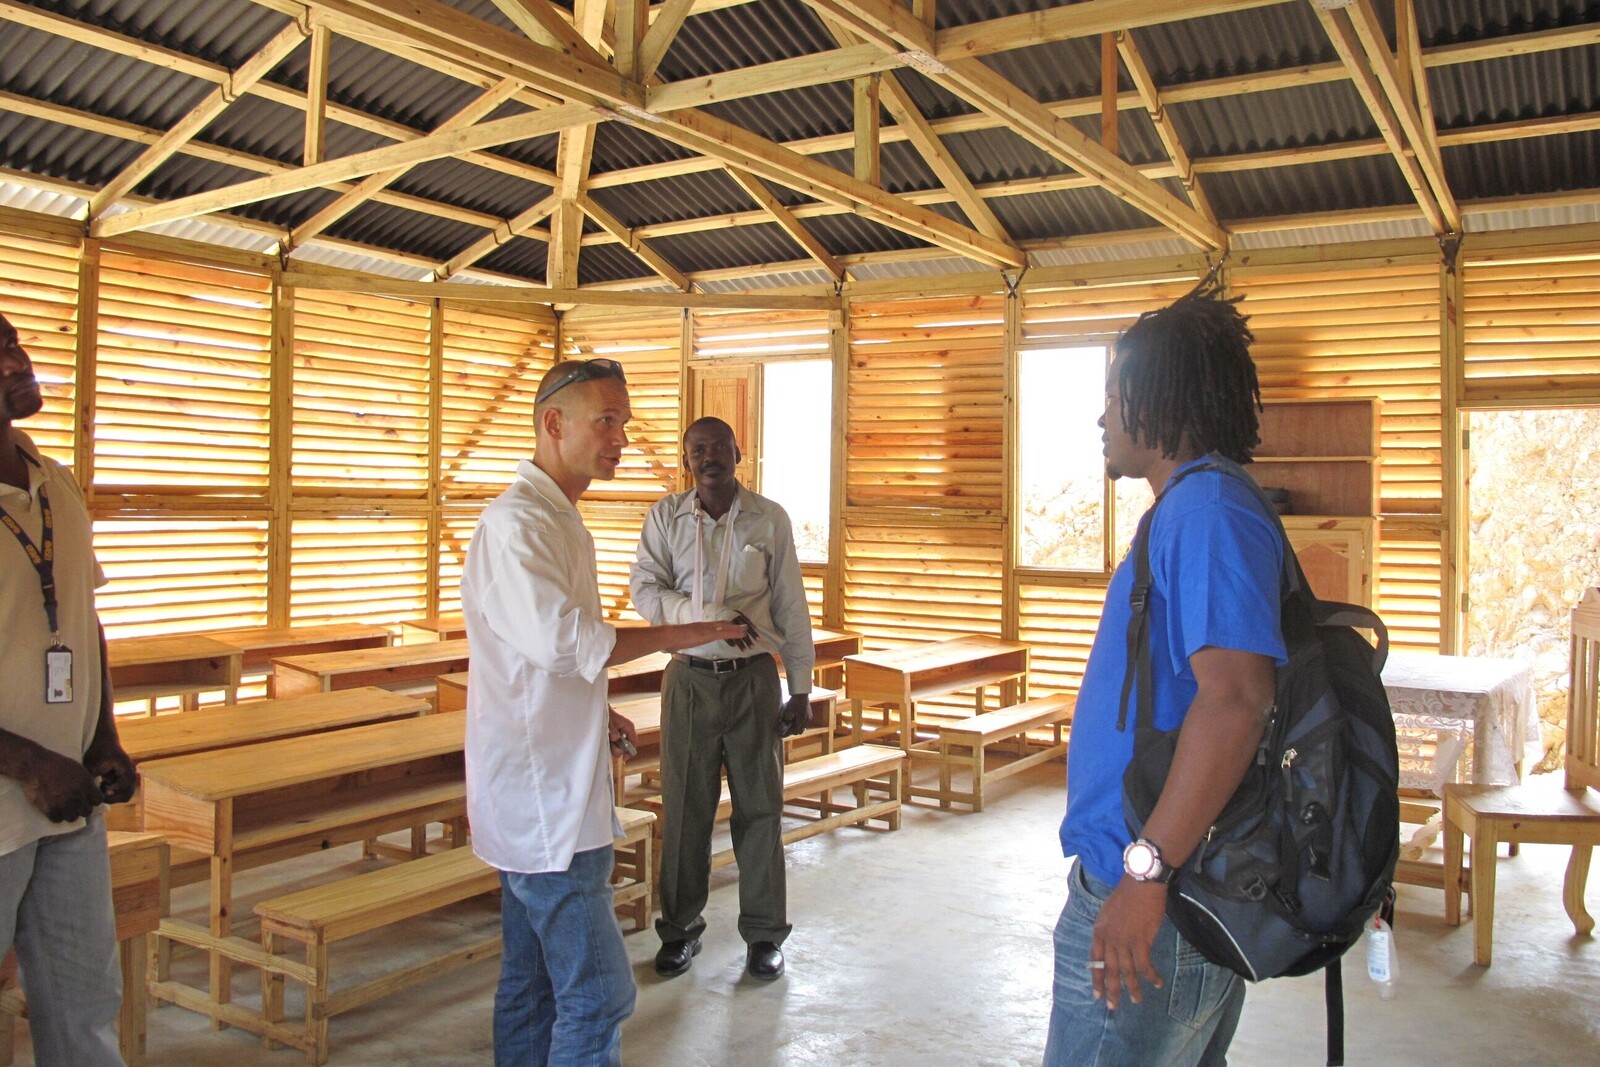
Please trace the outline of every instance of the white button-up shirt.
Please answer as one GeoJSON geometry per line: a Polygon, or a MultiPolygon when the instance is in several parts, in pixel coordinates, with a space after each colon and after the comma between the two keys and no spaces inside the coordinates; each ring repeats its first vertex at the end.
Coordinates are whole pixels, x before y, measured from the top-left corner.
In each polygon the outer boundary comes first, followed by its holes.
{"type": "Polygon", "coordinates": [[[766,652],[780,655],[793,694],[809,693],[815,654],[809,610],[789,518],[778,503],[740,486],[734,505],[717,520],[695,509],[695,490],[669,495],[652,506],[644,523],[629,586],[636,611],[654,625],[729,619],[741,612],[754,626],[759,637],[752,649],[741,651],[723,640],[686,650],[688,654],[709,658],[731,658],[766,652]],[[700,526],[703,620],[695,615],[694,605],[697,515],[700,526]],[[723,572],[723,600],[715,602],[714,593],[723,572]]]}
{"type": "Polygon", "coordinates": [[[603,621],[593,541],[577,510],[547,474],[524,459],[511,486],[486,507],[472,536],[460,591],[472,656],[467,705],[466,758],[468,811],[475,854],[495,868],[520,874],[568,870],[575,853],[612,844],[615,828],[608,727],[606,663],[615,643],[615,629],[603,621]]]}

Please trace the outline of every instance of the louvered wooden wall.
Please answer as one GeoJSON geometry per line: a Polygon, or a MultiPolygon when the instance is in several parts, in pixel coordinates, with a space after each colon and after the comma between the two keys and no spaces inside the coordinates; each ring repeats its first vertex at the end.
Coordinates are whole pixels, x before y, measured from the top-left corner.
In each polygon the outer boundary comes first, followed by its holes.
{"type": "MultiPolygon", "coordinates": [[[[595,484],[583,510],[596,538],[607,611],[629,615],[626,580],[645,509],[678,484],[683,371],[690,364],[832,356],[841,374],[834,560],[806,570],[807,591],[820,622],[862,631],[873,648],[967,632],[1016,635],[1034,645],[1036,691],[1076,685],[1124,533],[1111,537],[1099,572],[1030,571],[1012,566],[1010,528],[1014,352],[1110,340],[1141,311],[1170,301],[1207,267],[1197,258],[1029,271],[1010,295],[998,275],[848,286],[840,314],[582,310],[560,321],[547,313],[277,287],[274,261],[159,239],[85,243],[72,223],[0,212],[15,266],[0,283],[0,306],[19,328],[43,375],[48,411],[25,425],[45,449],[87,475],[100,553],[116,582],[101,601],[115,634],[338,618],[393,621],[457,607],[461,557],[478,512],[531,448],[532,391],[554,358],[611,356],[627,367],[636,444],[615,481],[595,484]]],[[[1468,237],[1454,271],[1433,241],[1235,254],[1224,274],[1257,333],[1256,358],[1268,396],[1381,396],[1381,533],[1376,599],[1400,645],[1450,647],[1452,606],[1441,599],[1452,580],[1456,410],[1600,402],[1600,227],[1468,237]]]]}

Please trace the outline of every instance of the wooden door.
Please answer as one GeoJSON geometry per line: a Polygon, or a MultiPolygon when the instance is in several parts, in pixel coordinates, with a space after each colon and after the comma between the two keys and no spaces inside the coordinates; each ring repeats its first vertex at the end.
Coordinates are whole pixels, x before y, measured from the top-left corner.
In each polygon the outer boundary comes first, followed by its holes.
{"type": "MultiPolygon", "coordinates": [[[[690,368],[689,408],[683,424],[685,428],[698,418],[712,416],[722,419],[732,427],[741,453],[741,460],[736,470],[737,479],[748,488],[759,491],[756,476],[759,465],[760,417],[760,384],[759,367],[752,364],[690,368]]],[[[692,476],[684,470],[681,475],[684,488],[692,484],[692,476]]]]}

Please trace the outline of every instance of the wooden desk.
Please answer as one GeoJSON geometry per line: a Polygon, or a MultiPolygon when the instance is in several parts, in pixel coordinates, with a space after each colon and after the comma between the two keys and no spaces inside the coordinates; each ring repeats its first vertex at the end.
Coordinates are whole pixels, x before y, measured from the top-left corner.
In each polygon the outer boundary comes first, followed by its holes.
{"type": "Polygon", "coordinates": [[[968,689],[976,690],[975,711],[984,711],[984,686],[1007,683],[1017,690],[1003,699],[1025,701],[1030,651],[1029,645],[985,636],[969,635],[888,651],[846,655],[846,694],[852,705],[852,733],[857,744],[864,740],[862,705],[871,701],[896,710],[900,720],[898,731],[902,749],[909,752],[916,740],[915,702],[968,689]]]}
{"type": "Polygon", "coordinates": [[[412,644],[462,639],[466,639],[466,626],[463,613],[458,612],[412,620],[405,620],[400,623],[402,641],[406,644],[412,644]]]}
{"type": "Polygon", "coordinates": [[[846,657],[862,652],[863,636],[857,633],[845,631],[835,631],[813,628],[813,639],[815,651],[814,678],[819,685],[840,689],[843,685],[843,662],[846,657]]]}
{"type": "Polygon", "coordinates": [[[196,708],[199,693],[221,691],[227,704],[235,703],[241,674],[242,654],[239,649],[204,635],[172,635],[114,639],[107,642],[107,654],[115,701],[150,700],[165,696],[180,696],[184,710],[196,708]]]}
{"type": "MultiPolygon", "coordinates": [[[[368,687],[299,697],[251,701],[197,715],[171,715],[127,720],[119,723],[119,740],[136,764],[197,752],[209,751],[391,719],[427,714],[431,710],[427,700],[368,687]]],[[[143,829],[143,793],[138,793],[130,802],[107,808],[107,827],[122,830],[143,829]]]]}
{"type": "Polygon", "coordinates": [[[230,961],[237,958],[258,962],[259,950],[255,944],[230,940],[234,871],[437,821],[459,824],[465,815],[464,716],[429,715],[153,761],[142,766],[146,827],[165,833],[172,844],[206,854],[210,862],[209,931],[170,919],[162,924],[161,935],[211,951],[210,996],[159,975],[152,988],[158,996],[209,1015],[215,1020],[262,1032],[260,1015],[228,1005],[230,961]]]}
{"type": "Polygon", "coordinates": [[[429,643],[285,657],[274,660],[276,696],[283,697],[367,686],[394,690],[430,686],[439,675],[467,670],[469,658],[467,642],[463,639],[429,643]]]}
{"type": "Polygon", "coordinates": [[[257,628],[214,632],[206,635],[243,652],[242,671],[246,677],[267,676],[269,684],[268,696],[274,695],[271,689],[272,660],[287,656],[391,646],[394,641],[394,634],[387,627],[358,623],[332,623],[278,628],[257,628]]]}
{"type": "MultiPolygon", "coordinates": [[[[671,657],[664,653],[654,653],[622,665],[607,668],[608,678],[608,696],[614,699],[635,695],[659,694],[666,665],[671,657]]],[[[468,680],[468,671],[440,675],[436,680],[437,694],[434,701],[438,712],[465,711],[468,680]]]]}
{"type": "MultiPolygon", "coordinates": [[[[128,1067],[140,1067],[144,1060],[146,1042],[148,935],[157,931],[164,910],[167,850],[164,838],[157,834],[111,832],[107,833],[113,905],[123,989],[123,997],[118,1017],[119,1050],[128,1067]]],[[[11,1020],[26,1009],[20,989],[14,988],[16,975],[14,954],[7,952],[0,966],[0,1064],[11,1064],[14,1035],[11,1020]]]]}

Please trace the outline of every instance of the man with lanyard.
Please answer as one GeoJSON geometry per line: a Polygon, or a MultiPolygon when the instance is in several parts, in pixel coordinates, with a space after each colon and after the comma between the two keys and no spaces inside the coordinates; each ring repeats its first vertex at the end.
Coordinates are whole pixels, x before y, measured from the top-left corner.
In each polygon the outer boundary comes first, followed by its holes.
{"type": "Polygon", "coordinates": [[[593,541],[575,505],[593,479],[613,479],[628,440],[625,430],[631,411],[622,367],[612,360],[560,362],[545,375],[535,398],[535,456],[520,463],[513,483],[484,509],[467,555],[460,591],[473,658],[467,710],[466,763],[468,809],[474,853],[501,872],[503,951],[494,1015],[494,1062],[504,1065],[620,1064],[620,1028],[635,1004],[634,979],[614,913],[611,885],[615,823],[610,755],[633,743],[633,724],[607,710],[607,667],[650,653],[745,637],[745,627],[728,621],[648,628],[616,628],[603,621],[593,541]]]}
{"type": "Polygon", "coordinates": [[[734,473],[741,456],[732,429],[723,420],[707,417],[694,422],[683,436],[684,462],[697,488],[658,500],[645,519],[630,585],[636,610],[653,624],[729,618],[750,627],[746,641],[710,643],[675,654],[663,681],[661,771],[665,817],[660,865],[657,973],[667,978],[687,972],[700,948],[710,869],[710,841],[725,767],[732,804],[731,833],[739,871],[740,935],[747,944],[746,970],[754,979],[773,980],[784,972],[781,945],[789,933],[781,833],[783,737],[802,732],[807,726],[814,652],[809,613],[789,518],[778,504],[739,485],[734,473]],[[791,695],[784,702],[773,654],[782,656],[791,695]]]}
{"type": "Polygon", "coordinates": [[[1245,999],[1242,979],[1198,954],[1165,916],[1169,882],[1222,810],[1253,759],[1275,697],[1275,667],[1285,656],[1278,611],[1283,546],[1277,527],[1246,485],[1216,470],[1179,476],[1209,459],[1246,464],[1258,439],[1259,389],[1245,320],[1210,278],[1172,305],[1144,315],[1119,339],[1107,379],[1103,431],[1107,476],[1143,479],[1166,498],[1148,521],[1149,609],[1155,727],[1180,731],[1175,757],[1159,800],[1136,841],[1128,830],[1122,806],[1122,779],[1133,755],[1134,723],[1120,716],[1134,563],[1126,558],[1113,575],[1076,704],[1067,776],[1067,809],[1059,832],[1064,855],[1078,857],[1055,935],[1054,997],[1043,1064],[1052,1067],[1221,1067],[1245,999]]]}
{"type": "Polygon", "coordinates": [[[42,409],[40,386],[13,324],[0,315],[0,528],[0,613],[7,637],[0,644],[0,880],[0,955],[15,946],[28,1005],[35,1059],[41,1066],[86,1067],[120,1063],[115,1025],[122,995],[104,820],[98,805],[130,800],[136,785],[134,768],[117,738],[93,589],[105,581],[91,550],[91,529],[82,494],[71,473],[41,453],[13,423],[42,409]]]}

